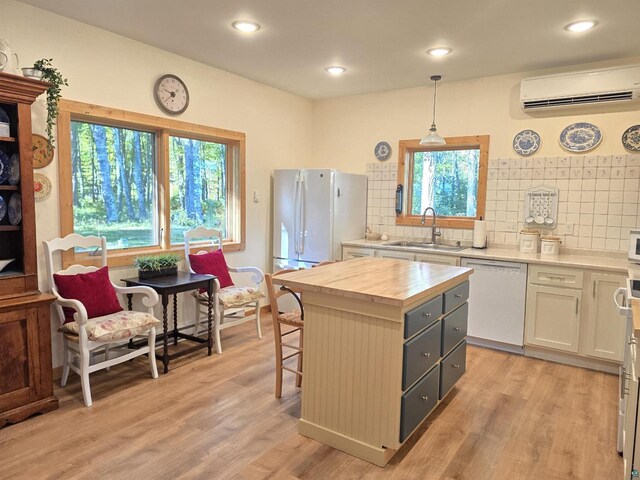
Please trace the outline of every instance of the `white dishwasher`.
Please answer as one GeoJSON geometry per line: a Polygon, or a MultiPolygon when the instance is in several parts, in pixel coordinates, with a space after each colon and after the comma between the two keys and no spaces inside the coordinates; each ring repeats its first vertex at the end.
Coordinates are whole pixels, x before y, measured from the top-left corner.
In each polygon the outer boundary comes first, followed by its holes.
{"type": "Polygon", "coordinates": [[[466,258],[462,258],[460,265],[475,269],[470,279],[468,326],[468,343],[523,354],[525,309],[527,278],[527,264],[511,262],[466,258]]]}

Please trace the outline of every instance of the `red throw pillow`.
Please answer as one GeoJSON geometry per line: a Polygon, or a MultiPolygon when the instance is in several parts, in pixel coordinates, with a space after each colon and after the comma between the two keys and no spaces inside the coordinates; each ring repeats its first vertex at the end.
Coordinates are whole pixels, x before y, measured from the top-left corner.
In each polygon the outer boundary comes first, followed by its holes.
{"type": "Polygon", "coordinates": [[[228,269],[222,250],[217,250],[212,252],[203,254],[189,254],[189,261],[194,272],[198,274],[210,274],[216,276],[220,284],[220,288],[223,288],[234,285],[230,275],[228,269]]]}
{"type": "MultiPolygon", "coordinates": [[[[110,281],[107,267],[106,266],[93,272],[81,274],[69,275],[65,275],[53,274],[54,280],[59,293],[63,298],[78,300],[83,304],[87,312],[88,318],[93,318],[118,312],[123,310],[119,302],[114,288],[110,281]]],[[[65,323],[73,320],[74,309],[64,308],[66,318],[65,323]]]]}

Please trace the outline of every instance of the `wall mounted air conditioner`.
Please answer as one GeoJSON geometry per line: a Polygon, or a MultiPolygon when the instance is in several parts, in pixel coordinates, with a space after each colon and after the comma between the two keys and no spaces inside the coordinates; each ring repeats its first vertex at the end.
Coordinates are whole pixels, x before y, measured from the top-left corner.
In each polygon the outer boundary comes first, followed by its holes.
{"type": "Polygon", "coordinates": [[[619,106],[623,104],[630,108],[637,108],[640,103],[640,65],[627,66],[560,74],[527,78],[522,80],[520,91],[520,102],[522,110],[528,113],[565,108],[574,108],[580,106],[619,106]]]}

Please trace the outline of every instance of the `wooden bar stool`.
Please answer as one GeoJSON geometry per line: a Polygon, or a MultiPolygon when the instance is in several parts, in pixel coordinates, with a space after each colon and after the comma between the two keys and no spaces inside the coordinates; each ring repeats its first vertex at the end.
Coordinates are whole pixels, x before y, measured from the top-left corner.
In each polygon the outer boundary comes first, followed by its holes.
{"type": "Polygon", "coordinates": [[[284,270],[271,274],[265,274],[265,281],[269,298],[271,311],[273,322],[276,358],[276,374],[275,397],[280,399],[282,392],[283,369],[293,373],[297,376],[296,381],[296,386],[301,388],[302,380],[303,340],[304,310],[298,294],[294,291],[284,286],[276,288],[273,283],[272,278],[282,274],[295,271],[296,270],[284,270]],[[278,299],[287,294],[292,295],[301,309],[287,312],[280,312],[278,305],[278,299]],[[282,342],[284,337],[295,332],[299,332],[299,341],[297,345],[282,342]],[[284,361],[296,356],[298,357],[296,369],[290,368],[284,365],[284,361]],[[294,351],[285,356],[283,346],[294,351]],[[282,325],[286,325],[293,328],[283,332],[282,325]]]}

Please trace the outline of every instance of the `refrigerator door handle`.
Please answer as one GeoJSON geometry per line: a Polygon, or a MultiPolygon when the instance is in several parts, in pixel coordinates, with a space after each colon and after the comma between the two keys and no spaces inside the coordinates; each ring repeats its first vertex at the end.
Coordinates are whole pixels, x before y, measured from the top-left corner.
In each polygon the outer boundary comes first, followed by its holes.
{"type": "Polygon", "coordinates": [[[304,197],[304,177],[301,172],[300,178],[299,199],[299,241],[297,249],[299,254],[303,254],[304,252],[304,215],[305,200],[304,197]]]}
{"type": "Polygon", "coordinates": [[[299,232],[298,223],[298,216],[299,194],[300,176],[300,172],[298,172],[295,179],[294,194],[293,222],[294,230],[293,234],[295,254],[299,254],[298,241],[298,230],[299,232]]]}

